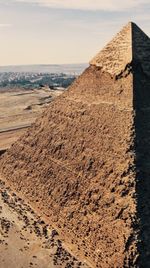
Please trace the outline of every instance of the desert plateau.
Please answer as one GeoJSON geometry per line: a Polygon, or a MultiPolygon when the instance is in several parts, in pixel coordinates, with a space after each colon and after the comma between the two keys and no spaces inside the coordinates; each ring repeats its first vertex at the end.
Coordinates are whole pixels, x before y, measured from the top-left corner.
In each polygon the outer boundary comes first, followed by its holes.
{"type": "Polygon", "coordinates": [[[44,89],[27,90],[21,89],[12,89],[8,91],[0,89],[0,121],[0,152],[2,152],[9,148],[10,148],[11,144],[17,140],[36,119],[46,106],[51,102],[53,98],[57,96],[63,92],[63,90],[51,90],[46,88],[44,89]]]}

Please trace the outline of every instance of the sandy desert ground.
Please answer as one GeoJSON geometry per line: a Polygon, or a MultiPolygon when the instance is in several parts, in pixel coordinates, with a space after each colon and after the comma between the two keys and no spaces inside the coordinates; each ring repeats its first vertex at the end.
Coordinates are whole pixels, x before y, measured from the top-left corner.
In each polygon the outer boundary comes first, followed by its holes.
{"type": "Polygon", "coordinates": [[[0,91],[0,152],[10,147],[10,145],[18,139],[30,125],[34,122],[37,117],[47,106],[51,101],[54,98],[61,94],[63,90],[51,90],[46,88],[39,90],[20,90],[22,89],[7,91],[0,91]]]}

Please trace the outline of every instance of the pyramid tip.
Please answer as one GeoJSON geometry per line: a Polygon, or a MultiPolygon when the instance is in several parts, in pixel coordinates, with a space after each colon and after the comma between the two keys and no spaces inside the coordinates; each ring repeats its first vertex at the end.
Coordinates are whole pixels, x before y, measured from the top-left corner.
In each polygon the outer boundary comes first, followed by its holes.
{"type": "Polygon", "coordinates": [[[147,63],[150,62],[146,59],[150,59],[150,40],[148,36],[133,22],[129,21],[103,49],[90,61],[90,64],[99,67],[101,67],[103,71],[110,73],[113,76],[119,75],[125,68],[126,66],[132,62],[133,58],[135,59],[135,58],[143,64],[145,70],[150,68],[150,64],[147,63]]]}
{"type": "Polygon", "coordinates": [[[129,21],[128,24],[132,24],[131,25],[136,23],[132,22],[134,21],[129,21]]]}
{"type": "Polygon", "coordinates": [[[132,26],[134,25],[138,25],[133,21],[129,21],[128,24],[132,26]]]}
{"type": "Polygon", "coordinates": [[[137,26],[137,24],[135,22],[131,21],[130,21],[125,25],[127,26],[134,27],[132,26],[137,26]]]}

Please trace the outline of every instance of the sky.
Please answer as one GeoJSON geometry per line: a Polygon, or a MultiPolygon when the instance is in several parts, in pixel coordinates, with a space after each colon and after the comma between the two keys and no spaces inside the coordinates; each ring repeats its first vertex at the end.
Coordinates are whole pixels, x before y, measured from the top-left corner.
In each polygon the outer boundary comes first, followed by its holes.
{"type": "Polygon", "coordinates": [[[0,66],[9,65],[36,64],[54,64],[77,63],[87,63],[98,51],[102,49],[105,44],[126,24],[130,21],[134,22],[150,36],[150,0],[127,0],[123,1],[119,0],[0,0],[0,66]]]}

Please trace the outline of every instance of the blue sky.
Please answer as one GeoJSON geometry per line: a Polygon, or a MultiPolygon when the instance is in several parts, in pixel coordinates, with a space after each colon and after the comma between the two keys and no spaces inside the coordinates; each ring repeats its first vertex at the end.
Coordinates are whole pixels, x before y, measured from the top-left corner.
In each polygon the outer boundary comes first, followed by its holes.
{"type": "Polygon", "coordinates": [[[0,37],[1,35],[0,65],[31,64],[48,64],[71,63],[79,63],[88,62],[128,21],[135,21],[150,37],[150,0],[127,0],[125,1],[117,0],[35,0],[0,0],[0,37]]]}

